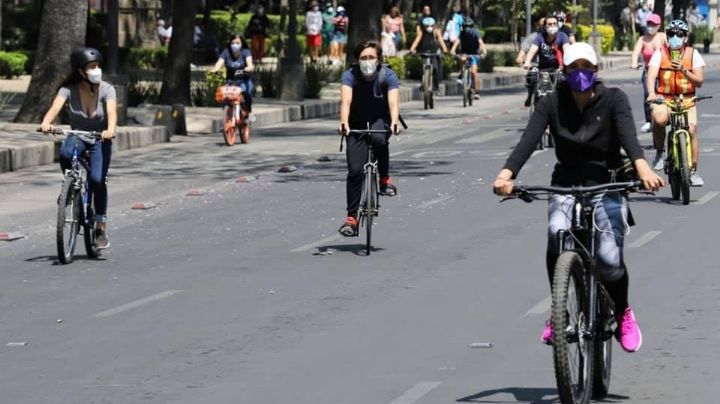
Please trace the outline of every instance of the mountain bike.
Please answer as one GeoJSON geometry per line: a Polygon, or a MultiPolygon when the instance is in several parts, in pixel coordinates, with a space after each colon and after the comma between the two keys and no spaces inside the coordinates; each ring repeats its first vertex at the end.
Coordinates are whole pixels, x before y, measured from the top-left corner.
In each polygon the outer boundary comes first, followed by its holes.
{"type": "Polygon", "coordinates": [[[692,97],[685,99],[681,94],[667,99],[660,97],[649,103],[664,104],[668,107],[670,126],[670,133],[667,137],[667,158],[664,164],[664,171],[668,176],[673,200],[678,200],[682,197],[683,204],[688,205],[690,201],[690,167],[692,163],[692,156],[691,137],[689,131],[688,115],[687,110],[701,100],[713,98],[712,96],[692,97]]]}
{"type": "Polygon", "coordinates": [[[82,228],[85,247],[88,257],[95,258],[100,257],[100,251],[95,244],[95,214],[93,208],[93,196],[87,176],[90,170],[89,161],[89,154],[87,150],[81,153],[77,147],[78,142],[83,142],[90,146],[101,139],[101,133],[92,131],[66,130],[60,130],[56,129],[48,133],[55,135],[64,135],[75,138],[75,144],[69,169],[65,170],[60,194],[58,198],[58,206],[56,226],[56,242],[59,261],[63,264],[72,263],[78,234],[82,228]]]}
{"type": "Polygon", "coordinates": [[[224,117],[223,134],[226,145],[231,146],[235,144],[237,135],[239,132],[241,143],[245,144],[249,142],[250,132],[249,111],[246,107],[243,94],[244,90],[236,81],[244,78],[246,73],[237,72],[235,80],[229,80],[217,88],[215,94],[215,101],[224,105],[224,117]]]}
{"type": "Polygon", "coordinates": [[[423,53],[418,53],[423,60],[422,69],[423,72],[422,77],[422,84],[424,105],[424,109],[434,109],[433,78],[434,72],[433,74],[432,58],[437,58],[439,54],[432,52],[425,52],[423,53]]]}
{"type": "Polygon", "coordinates": [[[462,63],[462,69],[460,78],[463,88],[462,87],[463,101],[463,107],[472,106],[473,99],[474,93],[474,86],[475,78],[472,72],[472,57],[475,55],[467,55],[463,54],[455,57],[462,63]]]}
{"type": "MultiPolygon", "coordinates": [[[[374,218],[379,215],[379,178],[378,163],[373,151],[372,143],[369,138],[366,142],[368,149],[367,160],[364,166],[364,177],[362,185],[361,197],[358,212],[358,228],[364,227],[366,234],[366,255],[370,256],[372,247],[372,229],[374,218]]],[[[347,135],[354,135],[368,138],[374,133],[389,134],[390,130],[376,130],[370,129],[370,124],[368,123],[367,129],[346,131],[347,135]]],[[[342,142],[345,135],[342,136],[341,141],[340,151],[342,151],[342,142]]],[[[355,235],[359,235],[359,230],[355,235]]]]}
{"type": "MultiPolygon", "coordinates": [[[[531,116],[534,112],[536,104],[545,96],[554,92],[557,84],[562,78],[562,71],[555,69],[540,69],[536,67],[532,67],[528,73],[528,79],[534,86],[534,90],[531,96],[529,113],[531,116]]],[[[543,136],[537,146],[537,150],[543,150],[545,146],[550,147],[554,147],[554,140],[547,127],[543,136]]]]}
{"type": "Polygon", "coordinates": [[[641,181],[613,183],[587,187],[517,186],[513,188],[513,197],[529,202],[553,194],[568,195],[574,198],[570,228],[558,231],[559,250],[552,285],[552,304],[551,319],[553,331],[552,347],[556,380],[560,401],[564,404],[587,404],[591,398],[597,398],[608,395],[611,371],[612,339],[616,325],[613,301],[595,273],[597,232],[594,219],[595,207],[606,193],[621,193],[636,192],[642,189],[641,181]]]}

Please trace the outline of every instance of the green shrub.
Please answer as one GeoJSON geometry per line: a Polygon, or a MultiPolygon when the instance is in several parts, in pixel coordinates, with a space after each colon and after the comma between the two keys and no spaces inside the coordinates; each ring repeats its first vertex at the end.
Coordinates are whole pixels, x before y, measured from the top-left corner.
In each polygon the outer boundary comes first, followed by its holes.
{"type": "Polygon", "coordinates": [[[396,56],[385,57],[385,61],[401,80],[406,77],[406,72],[405,61],[402,57],[396,56]]]}
{"type": "Polygon", "coordinates": [[[215,101],[215,92],[218,87],[224,83],[224,78],[226,73],[224,67],[217,73],[213,73],[209,71],[205,72],[205,81],[195,82],[191,82],[191,92],[193,105],[197,106],[210,107],[220,106],[220,104],[215,101]]]}
{"type": "MultiPolygon", "coordinates": [[[[602,24],[598,24],[597,29],[601,36],[601,53],[604,55],[608,54],[612,48],[615,40],[615,31],[613,25],[602,24]]],[[[592,27],[586,25],[578,24],[576,27],[576,40],[579,41],[589,42],[590,38],[590,34],[592,31],[592,27]]]]}
{"type": "Polygon", "coordinates": [[[126,63],[128,68],[151,69],[163,69],[167,58],[168,48],[164,47],[150,48],[142,47],[140,48],[130,48],[129,54],[126,63]]]}
{"type": "Polygon", "coordinates": [[[24,67],[24,69],[26,74],[31,74],[35,59],[36,51],[34,50],[17,50],[14,52],[23,54],[28,57],[24,67]]]}
{"type": "Polygon", "coordinates": [[[25,68],[28,58],[26,55],[18,52],[0,52],[0,76],[7,78],[11,78],[25,73],[25,68]]]}
{"type": "Polygon", "coordinates": [[[335,73],[336,69],[329,65],[317,62],[312,62],[305,65],[305,79],[304,94],[305,98],[315,99],[320,98],[321,90],[328,84],[333,81],[336,75],[335,73]]]}
{"type": "Polygon", "coordinates": [[[278,89],[277,85],[279,77],[279,75],[276,69],[271,67],[266,67],[257,69],[255,77],[259,78],[259,83],[262,90],[263,97],[269,98],[278,96],[278,89]]]}
{"type": "Polygon", "coordinates": [[[416,55],[406,54],[404,57],[404,63],[406,71],[406,78],[414,80],[420,80],[422,76],[422,61],[420,57],[416,55]]]}
{"type": "Polygon", "coordinates": [[[510,30],[508,27],[496,26],[489,26],[484,29],[483,41],[487,43],[497,43],[510,42],[511,38],[510,34],[510,30]]]}
{"type": "Polygon", "coordinates": [[[488,57],[481,59],[480,63],[478,67],[478,71],[484,73],[492,73],[494,69],[495,63],[495,55],[496,54],[488,52],[488,57]]]}
{"type": "Polygon", "coordinates": [[[711,44],[714,39],[714,29],[706,24],[707,25],[703,25],[694,27],[690,35],[689,41],[691,45],[696,44],[703,44],[703,40],[708,40],[711,44]]]}
{"type": "Polygon", "coordinates": [[[127,103],[130,108],[144,103],[154,104],[158,102],[161,88],[161,83],[152,81],[142,82],[138,80],[136,76],[130,75],[128,82],[127,93],[127,103]]]}

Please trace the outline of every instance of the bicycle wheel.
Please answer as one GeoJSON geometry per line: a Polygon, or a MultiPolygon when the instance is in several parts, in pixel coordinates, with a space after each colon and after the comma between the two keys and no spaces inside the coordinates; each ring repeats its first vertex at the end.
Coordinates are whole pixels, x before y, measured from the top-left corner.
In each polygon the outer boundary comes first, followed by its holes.
{"type": "Polygon", "coordinates": [[[471,104],[471,98],[469,101],[468,92],[468,74],[467,69],[463,69],[462,76],[463,90],[462,88],[463,96],[463,107],[467,106],[470,101],[471,104]]]}
{"type": "Polygon", "coordinates": [[[246,144],[249,142],[250,132],[250,128],[249,124],[245,123],[244,123],[239,126],[240,131],[240,139],[242,144],[246,144]]]}
{"type": "Polygon", "coordinates": [[[226,146],[234,146],[236,139],[236,127],[233,123],[233,108],[229,106],[225,106],[225,116],[223,133],[226,146]]]}
{"type": "Polygon", "coordinates": [[[680,182],[680,187],[683,205],[688,205],[690,201],[690,172],[688,154],[688,149],[687,151],[688,144],[687,140],[688,136],[687,133],[682,132],[677,134],[678,161],[680,182]]]}
{"type": "Polygon", "coordinates": [[[613,314],[610,308],[610,299],[606,292],[602,287],[598,287],[598,301],[597,332],[594,341],[595,345],[593,379],[593,398],[598,399],[608,395],[611,375],[613,328],[612,330],[613,314]]]}
{"type": "Polygon", "coordinates": [[[369,257],[371,253],[372,245],[372,230],[374,217],[377,216],[377,201],[378,197],[377,188],[377,174],[373,171],[370,175],[366,175],[366,194],[365,198],[366,220],[366,253],[369,257]]]}
{"type": "Polygon", "coordinates": [[[83,228],[84,242],[87,255],[90,258],[96,258],[100,256],[100,250],[96,247],[95,238],[95,218],[94,211],[92,205],[92,200],[90,200],[89,205],[87,209],[87,216],[83,222],[83,228]]]}
{"type": "Polygon", "coordinates": [[[62,264],[68,264],[72,262],[79,229],[79,223],[81,207],[82,202],[80,198],[80,193],[74,188],[74,178],[71,176],[66,176],[63,183],[61,193],[58,202],[58,206],[56,236],[57,251],[59,260],[62,264]]]}
{"type": "Polygon", "coordinates": [[[431,105],[432,83],[430,69],[424,69],[422,83],[423,89],[424,109],[433,108],[429,105],[431,105]]]}
{"type": "Polygon", "coordinates": [[[575,252],[570,251],[561,254],[556,263],[552,288],[553,355],[558,394],[562,404],[587,404],[592,395],[593,347],[593,342],[585,338],[588,321],[588,314],[584,281],[584,265],[580,255],[575,252]]]}

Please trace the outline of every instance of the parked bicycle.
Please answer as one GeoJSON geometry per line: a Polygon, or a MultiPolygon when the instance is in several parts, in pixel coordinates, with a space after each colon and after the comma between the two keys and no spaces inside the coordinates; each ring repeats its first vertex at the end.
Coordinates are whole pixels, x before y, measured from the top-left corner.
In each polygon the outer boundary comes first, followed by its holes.
{"type": "Polygon", "coordinates": [[[649,103],[663,104],[667,105],[670,122],[670,133],[667,137],[667,146],[668,154],[664,164],[664,171],[668,176],[673,200],[678,200],[682,197],[683,204],[688,205],[690,201],[690,171],[692,159],[692,151],[687,110],[695,105],[699,101],[712,98],[712,96],[691,97],[686,99],[681,95],[677,95],[671,98],[660,97],[649,103]]]}
{"type": "Polygon", "coordinates": [[[552,194],[571,195],[574,199],[570,229],[558,231],[559,257],[555,265],[552,287],[552,306],[551,318],[553,333],[552,343],[555,374],[560,401],[564,404],[586,404],[592,399],[608,395],[611,372],[612,339],[616,325],[613,300],[596,275],[596,251],[598,232],[594,220],[597,198],[601,198],[607,193],[621,193],[636,192],[642,189],[641,181],[613,183],[586,187],[518,186],[513,188],[513,197],[529,202],[552,194]]]}
{"type": "Polygon", "coordinates": [[[432,58],[437,58],[439,54],[432,52],[417,53],[423,59],[422,70],[423,71],[422,78],[422,86],[424,105],[424,109],[434,109],[434,97],[433,88],[434,76],[432,62],[432,58]]]}
{"type": "MultiPolygon", "coordinates": [[[[357,214],[358,224],[358,232],[354,235],[359,236],[359,229],[364,227],[366,234],[366,254],[370,256],[372,248],[372,230],[374,218],[379,215],[379,197],[381,194],[379,191],[379,179],[378,162],[373,151],[372,141],[368,140],[366,143],[368,148],[367,160],[364,166],[364,174],[360,202],[357,214]]],[[[340,152],[343,147],[344,136],[349,135],[354,135],[362,137],[370,137],[373,133],[387,134],[391,132],[388,130],[372,130],[368,122],[367,129],[357,130],[350,130],[343,134],[341,139],[340,152]]]]}
{"type": "Polygon", "coordinates": [[[90,170],[89,161],[89,154],[87,150],[80,154],[77,144],[81,141],[91,145],[100,140],[102,136],[101,132],[73,130],[65,130],[55,129],[48,133],[55,135],[63,135],[76,138],[69,169],[65,170],[58,202],[58,206],[56,226],[56,242],[59,261],[63,264],[70,264],[73,260],[78,235],[82,229],[87,257],[96,258],[100,256],[100,251],[95,244],[95,214],[93,208],[93,197],[87,177],[90,170]]]}
{"type": "MultiPolygon", "coordinates": [[[[548,70],[544,69],[542,70],[536,67],[532,67],[528,73],[527,78],[530,82],[529,84],[534,86],[534,90],[531,96],[529,114],[532,115],[538,102],[545,96],[554,92],[558,83],[563,79],[562,71],[554,69],[548,70]]],[[[545,134],[537,146],[538,150],[542,150],[545,146],[550,147],[554,147],[554,141],[548,129],[546,129],[545,134]]]]}
{"type": "MultiPolygon", "coordinates": [[[[250,132],[249,111],[245,105],[244,101],[243,88],[238,85],[236,81],[229,80],[215,90],[215,101],[224,105],[224,117],[223,134],[226,145],[231,146],[235,144],[239,132],[241,143],[245,144],[249,142],[250,132]]],[[[246,73],[239,70],[237,73],[241,75],[246,73]]],[[[220,75],[223,73],[215,73],[220,75]]],[[[236,80],[240,78],[236,76],[236,80]]]]}

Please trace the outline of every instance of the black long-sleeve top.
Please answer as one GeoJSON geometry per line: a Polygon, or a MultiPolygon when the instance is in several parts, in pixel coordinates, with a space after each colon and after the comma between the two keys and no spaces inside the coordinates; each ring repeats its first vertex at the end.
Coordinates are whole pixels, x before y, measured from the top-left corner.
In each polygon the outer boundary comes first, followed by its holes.
{"type": "Polygon", "coordinates": [[[567,83],[561,83],[556,92],[542,98],[538,103],[519,142],[503,167],[512,171],[514,178],[532,154],[548,125],[555,142],[555,152],[558,160],[552,176],[552,185],[568,187],[572,186],[602,184],[610,181],[609,169],[617,168],[622,165],[621,146],[632,161],[645,157],[638,141],[630,105],[627,96],[621,89],[605,87],[599,80],[594,87],[595,94],[583,111],[579,110],[567,83]]]}

